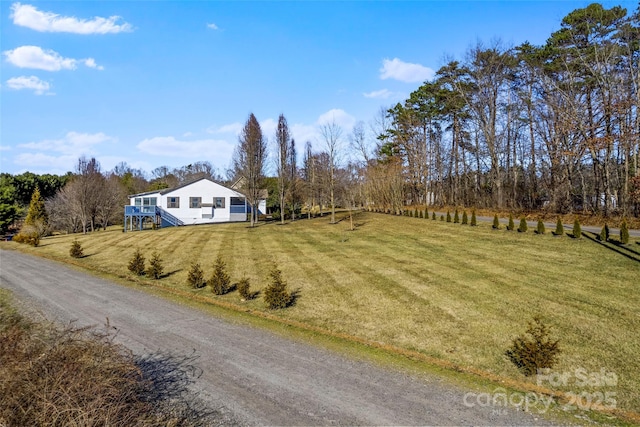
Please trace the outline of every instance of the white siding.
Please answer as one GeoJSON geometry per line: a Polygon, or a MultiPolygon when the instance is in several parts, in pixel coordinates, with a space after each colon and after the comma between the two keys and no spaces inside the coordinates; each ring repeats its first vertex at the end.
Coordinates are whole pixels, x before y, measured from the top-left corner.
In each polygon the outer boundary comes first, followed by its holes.
{"type": "Polygon", "coordinates": [[[230,197],[244,197],[240,193],[208,180],[200,180],[186,186],[176,189],[161,196],[159,205],[168,212],[183,221],[186,225],[193,224],[246,220],[245,216],[235,214],[232,216],[230,212],[230,197]],[[190,207],[190,197],[200,197],[202,204],[210,206],[195,208],[190,207]],[[179,208],[168,208],[168,197],[179,197],[179,208]],[[216,198],[224,198],[224,208],[215,208],[211,206],[216,198]]]}

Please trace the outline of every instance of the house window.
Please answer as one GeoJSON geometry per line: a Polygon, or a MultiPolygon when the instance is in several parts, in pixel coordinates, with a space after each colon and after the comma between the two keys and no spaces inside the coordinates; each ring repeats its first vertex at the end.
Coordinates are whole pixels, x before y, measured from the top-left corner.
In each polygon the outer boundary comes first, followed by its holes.
{"type": "Polygon", "coordinates": [[[190,197],[190,208],[200,208],[201,206],[201,197],[190,197]]]}
{"type": "Polygon", "coordinates": [[[245,204],[245,200],[244,198],[236,197],[231,197],[230,200],[230,204],[233,206],[244,206],[245,204]]]}
{"type": "Polygon", "coordinates": [[[144,206],[156,206],[157,202],[156,204],[157,198],[155,197],[146,197],[142,199],[143,205],[144,206]]]}
{"type": "Polygon", "coordinates": [[[135,206],[142,206],[142,198],[135,198],[135,206]]]}
{"type": "Polygon", "coordinates": [[[170,208],[179,208],[179,197],[168,197],[167,200],[167,207],[170,208]]]}
{"type": "Polygon", "coordinates": [[[214,198],[214,207],[217,208],[225,208],[225,199],[224,197],[220,197],[218,198],[214,198]]]}

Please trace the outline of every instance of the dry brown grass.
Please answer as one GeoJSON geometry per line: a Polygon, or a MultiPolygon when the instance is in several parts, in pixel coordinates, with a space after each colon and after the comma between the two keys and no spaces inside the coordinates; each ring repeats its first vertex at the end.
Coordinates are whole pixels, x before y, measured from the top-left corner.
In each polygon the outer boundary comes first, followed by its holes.
{"type": "Polygon", "coordinates": [[[198,425],[212,415],[188,405],[183,401],[168,401],[182,395],[189,380],[185,376],[185,361],[153,355],[140,359],[113,341],[113,336],[93,329],[69,326],[59,327],[49,323],[35,323],[26,319],[9,306],[5,292],[0,292],[0,426],[131,426],[135,425],[156,426],[181,426],[198,425]]]}
{"type": "MultiPolygon", "coordinates": [[[[618,374],[617,408],[640,411],[640,337],[640,294],[637,289],[640,264],[590,240],[492,230],[489,222],[472,227],[438,221],[369,213],[356,216],[356,231],[349,231],[348,220],[331,226],[327,217],[284,224],[263,224],[251,230],[244,224],[223,224],[126,233],[116,230],[78,237],[87,256],[77,261],[68,257],[68,246],[75,236],[57,236],[43,239],[39,248],[20,246],[21,250],[45,255],[142,284],[151,284],[147,279],[137,279],[126,270],[127,261],[137,247],[147,255],[156,249],[164,260],[168,276],[152,284],[203,300],[210,299],[257,313],[267,313],[262,298],[243,302],[236,292],[213,298],[209,289],[192,290],[187,283],[189,265],[198,261],[208,276],[217,255],[222,254],[233,282],[247,276],[256,292],[264,290],[271,265],[277,264],[290,288],[299,295],[294,306],[269,316],[421,354],[464,369],[482,371],[499,378],[530,382],[508,360],[503,352],[536,314],[551,324],[553,337],[559,340],[563,351],[556,370],[562,372],[583,368],[592,373],[604,368],[618,374]]],[[[629,247],[639,250],[635,241],[629,247]]]]}

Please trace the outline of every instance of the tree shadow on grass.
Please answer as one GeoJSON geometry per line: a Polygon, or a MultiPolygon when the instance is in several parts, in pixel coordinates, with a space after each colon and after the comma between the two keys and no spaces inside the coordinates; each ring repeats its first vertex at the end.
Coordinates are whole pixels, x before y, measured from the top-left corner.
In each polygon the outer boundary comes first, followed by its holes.
{"type": "Polygon", "coordinates": [[[179,272],[183,270],[184,269],[178,269],[176,270],[175,270],[168,272],[164,274],[160,277],[161,279],[164,278],[170,277],[179,272]]]}
{"type": "Polygon", "coordinates": [[[291,292],[290,295],[290,300],[288,305],[287,306],[287,307],[291,307],[296,305],[297,302],[300,297],[301,292],[301,288],[297,288],[291,292]]]}
{"type": "Polygon", "coordinates": [[[194,350],[190,355],[180,355],[163,352],[157,352],[135,357],[135,363],[140,370],[145,386],[141,391],[141,399],[151,405],[156,416],[165,421],[169,425],[208,425],[237,424],[228,414],[209,408],[196,392],[192,391],[191,386],[203,373],[195,364],[199,357],[194,350]]]}
{"type": "Polygon", "coordinates": [[[582,235],[588,239],[596,243],[601,245],[606,248],[629,259],[640,263],[640,254],[633,250],[619,243],[613,241],[603,242],[597,239],[597,233],[592,233],[584,232],[582,235]],[[633,254],[631,254],[623,251],[627,250],[633,254]]]}

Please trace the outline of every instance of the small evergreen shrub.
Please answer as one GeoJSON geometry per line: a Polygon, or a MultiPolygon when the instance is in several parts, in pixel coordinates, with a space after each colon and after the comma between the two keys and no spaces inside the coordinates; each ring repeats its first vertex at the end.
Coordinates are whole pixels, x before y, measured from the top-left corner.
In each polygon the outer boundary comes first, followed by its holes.
{"type": "Polygon", "coordinates": [[[473,226],[477,226],[477,222],[475,209],[473,209],[472,212],[470,225],[473,226]]]}
{"type": "Polygon", "coordinates": [[[573,229],[573,237],[577,239],[580,239],[582,234],[581,229],[581,227],[578,219],[576,218],[574,222],[573,229]]]}
{"type": "Polygon", "coordinates": [[[538,219],[538,221],[536,229],[536,234],[543,235],[541,234],[545,234],[546,231],[545,226],[542,220],[543,219],[538,219]]]}
{"type": "Polygon", "coordinates": [[[456,223],[460,223],[460,218],[459,214],[458,209],[456,209],[454,214],[454,218],[453,222],[456,223]]]}
{"type": "Polygon", "coordinates": [[[415,208],[413,214],[414,212],[413,216],[414,218],[418,218],[418,210],[419,209],[415,208]]]}
{"type": "Polygon", "coordinates": [[[462,220],[461,224],[463,225],[467,225],[468,223],[468,216],[466,211],[467,210],[463,211],[462,220]]]}
{"type": "Polygon", "coordinates": [[[446,222],[450,223],[452,219],[451,215],[449,211],[447,211],[446,222]]]}
{"type": "Polygon", "coordinates": [[[537,315],[529,324],[525,334],[519,336],[513,339],[511,347],[504,353],[510,360],[524,375],[529,376],[536,374],[539,369],[548,368],[552,368],[557,361],[560,350],[557,340],[553,341],[550,337],[550,327],[545,324],[537,315]]]}
{"type": "Polygon", "coordinates": [[[421,209],[419,212],[419,218],[422,219],[424,218],[423,213],[424,213],[421,209]]]}
{"type": "Polygon", "coordinates": [[[427,208],[425,207],[424,213],[424,217],[425,219],[429,219],[429,213],[427,208]]]}
{"type": "Polygon", "coordinates": [[[34,247],[38,246],[40,242],[40,237],[41,235],[35,227],[28,225],[24,225],[18,234],[13,237],[13,241],[19,243],[23,243],[28,244],[34,247]]]}
{"type": "Polygon", "coordinates": [[[444,222],[445,220],[445,219],[444,215],[441,215],[440,218],[440,220],[444,222]]]}
{"type": "Polygon", "coordinates": [[[283,280],[281,271],[274,266],[269,275],[270,275],[271,281],[264,291],[264,299],[266,304],[269,309],[282,309],[288,307],[292,301],[292,295],[286,290],[287,285],[285,281],[283,280]]]}
{"type": "Polygon", "coordinates": [[[630,236],[629,235],[628,225],[627,224],[626,219],[623,219],[620,229],[620,240],[622,244],[628,244],[630,236]]]}
{"type": "Polygon", "coordinates": [[[250,282],[248,278],[244,277],[238,282],[237,287],[238,291],[243,300],[249,300],[253,298],[254,294],[251,292],[250,287],[250,282]]]}
{"type": "Polygon", "coordinates": [[[187,279],[188,283],[191,287],[196,289],[203,288],[206,284],[204,280],[204,274],[202,269],[199,263],[196,262],[191,264],[190,270],[189,270],[187,279]]]}
{"type": "Polygon", "coordinates": [[[149,266],[146,271],[147,276],[156,280],[161,278],[163,273],[163,267],[162,260],[157,252],[153,251],[149,264],[149,266]]]}
{"type": "Polygon", "coordinates": [[[552,233],[556,236],[563,236],[564,234],[564,229],[561,217],[558,217],[555,231],[552,233]]]}
{"type": "Polygon", "coordinates": [[[528,225],[526,221],[525,217],[522,217],[517,231],[521,233],[524,233],[528,231],[528,225]]]}
{"type": "Polygon", "coordinates": [[[496,213],[494,216],[492,228],[497,230],[500,229],[500,225],[499,221],[498,216],[496,213]]]}
{"type": "Polygon", "coordinates": [[[80,243],[77,239],[73,239],[75,240],[71,243],[71,246],[69,252],[70,256],[74,258],[80,258],[84,256],[82,247],[80,243]]]}
{"type": "Polygon", "coordinates": [[[230,277],[226,271],[226,263],[222,259],[222,258],[219,254],[215,262],[214,266],[214,270],[210,279],[208,282],[212,289],[212,292],[217,295],[223,295],[228,292],[230,285],[230,277]]]}
{"type": "Polygon", "coordinates": [[[145,273],[145,262],[146,260],[138,247],[134,253],[128,264],[128,269],[135,274],[140,276],[145,273]]]}
{"type": "Polygon", "coordinates": [[[609,239],[609,235],[610,233],[608,225],[605,223],[598,237],[598,240],[605,242],[607,242],[609,239]]]}
{"type": "Polygon", "coordinates": [[[515,229],[514,218],[513,220],[513,216],[510,212],[508,226],[507,225],[507,230],[512,231],[515,229]]]}
{"type": "Polygon", "coordinates": [[[433,213],[432,211],[432,220],[437,220],[436,214],[435,210],[433,213]]]}

